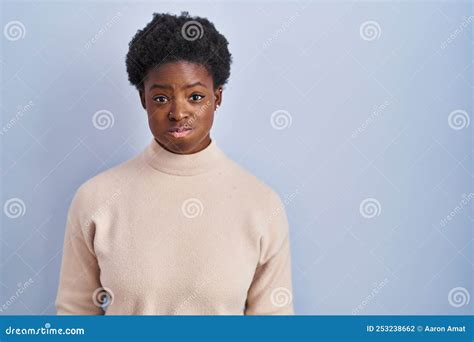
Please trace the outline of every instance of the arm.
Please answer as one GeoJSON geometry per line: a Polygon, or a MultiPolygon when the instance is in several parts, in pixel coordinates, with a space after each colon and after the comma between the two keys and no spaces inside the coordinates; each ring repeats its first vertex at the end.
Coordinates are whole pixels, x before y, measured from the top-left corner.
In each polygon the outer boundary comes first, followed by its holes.
{"type": "Polygon", "coordinates": [[[260,240],[260,257],[255,274],[247,295],[247,299],[245,311],[245,315],[290,315],[294,314],[292,295],[291,264],[291,259],[288,222],[283,203],[275,193],[272,193],[270,204],[270,209],[265,215],[266,228],[262,233],[260,240]]]}
{"type": "Polygon", "coordinates": [[[93,244],[95,229],[95,225],[87,207],[90,202],[85,198],[83,189],[79,188],[74,197],[68,212],[68,216],[64,241],[63,253],[57,297],[55,303],[58,315],[100,315],[104,314],[103,310],[94,303],[93,296],[95,290],[101,287],[100,280],[100,271],[95,253],[94,254],[93,244]]]}

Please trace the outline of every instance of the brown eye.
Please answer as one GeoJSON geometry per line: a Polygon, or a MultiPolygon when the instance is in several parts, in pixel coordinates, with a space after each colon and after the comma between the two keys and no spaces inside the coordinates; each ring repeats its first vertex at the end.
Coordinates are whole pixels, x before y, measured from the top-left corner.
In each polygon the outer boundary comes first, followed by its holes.
{"type": "Polygon", "coordinates": [[[156,102],[161,103],[165,103],[169,100],[165,97],[167,96],[158,95],[160,96],[157,96],[153,97],[153,100],[156,102]]]}
{"type": "Polygon", "coordinates": [[[204,97],[203,95],[197,94],[192,94],[190,98],[192,101],[197,102],[203,99],[204,97]]]}

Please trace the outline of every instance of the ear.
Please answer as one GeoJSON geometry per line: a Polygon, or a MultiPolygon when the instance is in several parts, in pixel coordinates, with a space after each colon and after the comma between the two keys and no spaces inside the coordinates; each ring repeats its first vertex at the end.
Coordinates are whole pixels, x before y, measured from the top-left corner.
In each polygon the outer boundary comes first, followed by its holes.
{"type": "Polygon", "coordinates": [[[214,93],[215,105],[215,106],[214,110],[218,110],[216,109],[221,105],[222,101],[222,93],[223,89],[222,86],[218,86],[214,93]]]}
{"type": "Polygon", "coordinates": [[[139,95],[142,106],[146,111],[146,106],[145,95],[143,90],[139,90],[139,95]]]}

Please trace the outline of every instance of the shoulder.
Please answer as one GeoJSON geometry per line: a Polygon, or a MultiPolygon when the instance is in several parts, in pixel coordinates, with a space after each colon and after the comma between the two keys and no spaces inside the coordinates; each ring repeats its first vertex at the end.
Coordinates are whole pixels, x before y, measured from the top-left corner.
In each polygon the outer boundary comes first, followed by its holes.
{"type": "Polygon", "coordinates": [[[251,217],[249,221],[255,229],[254,232],[259,244],[260,252],[259,263],[263,264],[279,253],[289,240],[290,229],[285,206],[286,201],[283,201],[278,192],[272,188],[269,184],[258,178],[248,170],[232,161],[230,168],[232,169],[231,175],[236,181],[233,183],[240,188],[239,207],[244,208],[251,217]]]}
{"type": "Polygon", "coordinates": [[[228,158],[227,168],[225,172],[229,172],[229,174],[232,179],[235,186],[252,195],[253,199],[258,202],[263,202],[268,205],[273,205],[280,204],[282,201],[278,193],[265,181],[255,175],[250,171],[233,160],[228,158]]]}
{"type": "Polygon", "coordinates": [[[226,155],[227,160],[225,164],[226,167],[221,169],[218,174],[222,175],[227,176],[235,186],[241,189],[260,195],[262,195],[271,190],[271,189],[266,183],[256,176],[246,168],[242,166],[232,159],[226,155]]]}
{"type": "Polygon", "coordinates": [[[126,186],[136,175],[143,163],[141,158],[141,154],[134,157],[115,166],[105,170],[93,176],[81,184],[77,189],[73,198],[72,204],[76,206],[79,205],[88,208],[93,208],[121,194],[124,190],[126,186]]]}
{"type": "Polygon", "coordinates": [[[285,208],[285,204],[278,192],[266,182],[256,176],[248,170],[231,159],[229,159],[227,171],[233,185],[234,190],[238,191],[242,200],[241,206],[246,207],[254,216],[258,216],[258,220],[261,227],[271,227],[264,230],[270,229],[274,231],[279,230],[279,234],[285,235],[287,230],[287,218],[285,208]]]}

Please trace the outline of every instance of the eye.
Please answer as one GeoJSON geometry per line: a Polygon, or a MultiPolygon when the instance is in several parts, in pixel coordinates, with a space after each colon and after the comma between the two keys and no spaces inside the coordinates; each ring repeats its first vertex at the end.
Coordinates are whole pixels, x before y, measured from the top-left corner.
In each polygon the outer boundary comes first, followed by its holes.
{"type": "Polygon", "coordinates": [[[153,97],[153,100],[156,102],[161,103],[165,103],[169,100],[168,99],[167,97],[162,95],[158,95],[158,96],[153,97]]]}
{"type": "Polygon", "coordinates": [[[196,94],[192,94],[190,97],[191,100],[195,102],[198,102],[204,98],[204,95],[196,94]]]}

